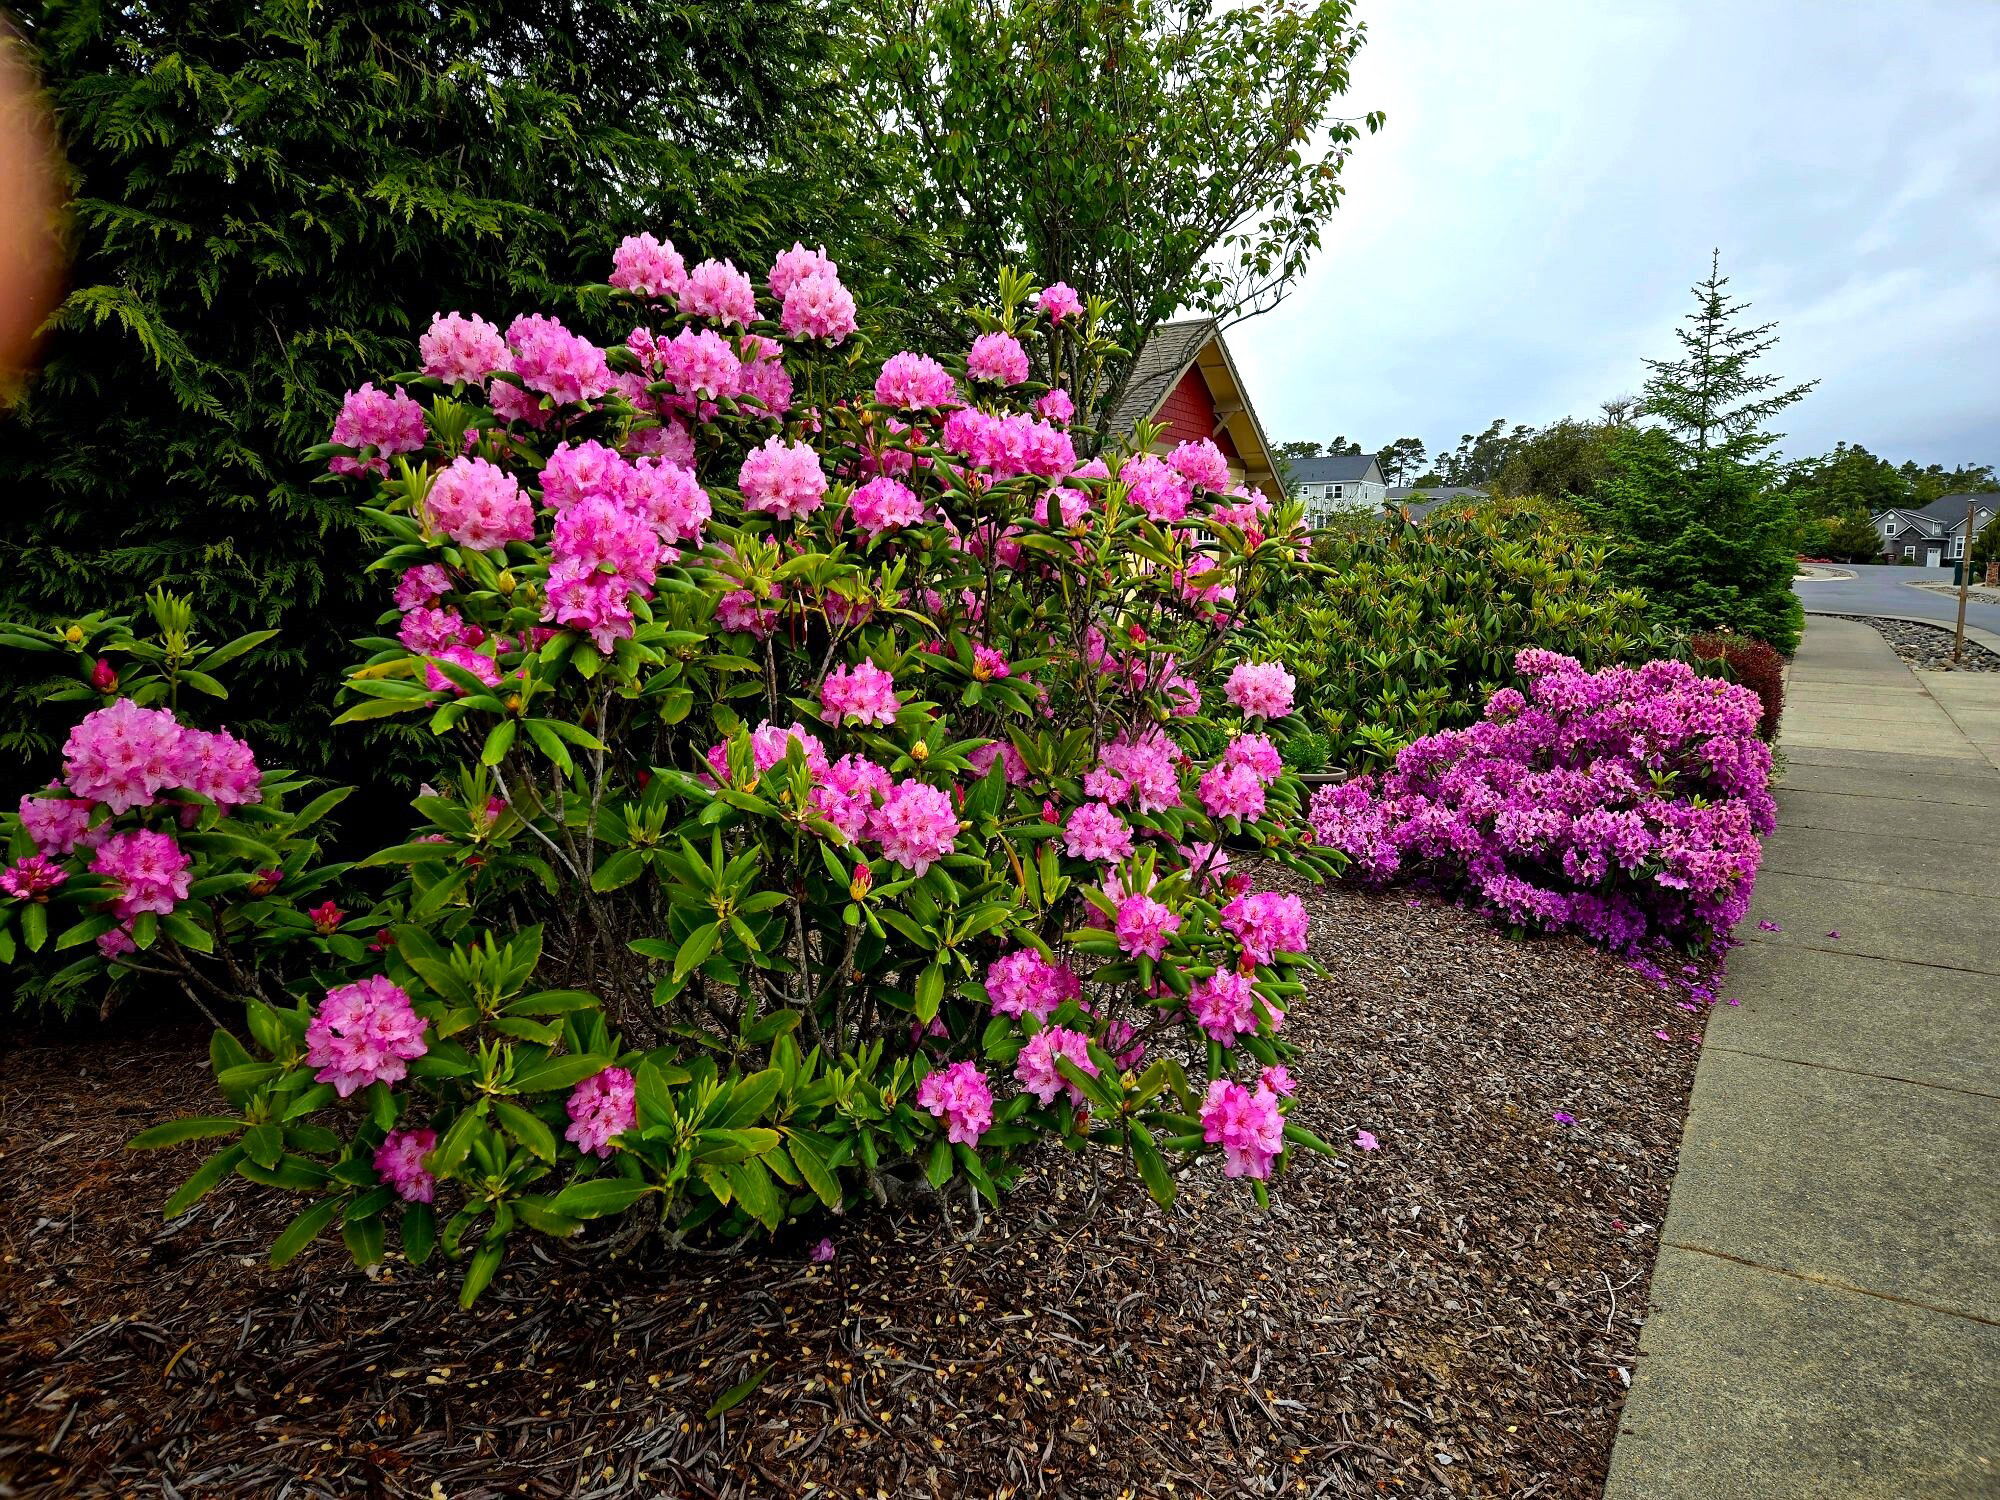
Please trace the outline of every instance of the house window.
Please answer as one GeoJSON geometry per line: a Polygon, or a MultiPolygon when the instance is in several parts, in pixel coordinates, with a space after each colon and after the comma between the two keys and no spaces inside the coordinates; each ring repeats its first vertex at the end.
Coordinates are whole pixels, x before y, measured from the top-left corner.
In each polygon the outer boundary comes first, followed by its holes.
{"type": "Polygon", "coordinates": [[[1964,558],[1965,540],[1963,536],[1956,536],[1952,538],[1951,558],[1956,559],[1964,558]]]}
{"type": "Polygon", "coordinates": [[[1892,538],[1896,536],[1898,527],[1893,519],[1884,523],[1884,535],[1888,538],[1892,538]]]}
{"type": "Polygon", "coordinates": [[[1905,545],[1903,548],[1903,557],[1910,559],[1914,559],[1916,554],[1916,549],[1914,545],[1905,545]]]}

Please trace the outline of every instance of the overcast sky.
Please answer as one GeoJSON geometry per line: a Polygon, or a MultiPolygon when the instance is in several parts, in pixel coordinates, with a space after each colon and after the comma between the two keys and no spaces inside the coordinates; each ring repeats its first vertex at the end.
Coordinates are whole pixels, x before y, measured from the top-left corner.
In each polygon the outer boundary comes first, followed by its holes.
{"type": "Polygon", "coordinates": [[[1757,321],[1777,319],[1782,342],[1766,366],[1793,381],[1819,377],[1821,386],[1782,420],[1787,456],[1819,452],[1846,438],[1894,460],[2000,462],[2000,0],[1358,0],[1368,32],[1341,115],[1385,110],[1385,130],[1358,143],[1344,175],[1348,193],[1304,282],[1285,305],[1229,334],[1271,439],[1351,437],[1369,449],[1406,434],[1446,448],[1497,416],[1538,425],[1640,387],[1642,356],[1674,353],[1672,333],[1714,248],[1757,321]]]}

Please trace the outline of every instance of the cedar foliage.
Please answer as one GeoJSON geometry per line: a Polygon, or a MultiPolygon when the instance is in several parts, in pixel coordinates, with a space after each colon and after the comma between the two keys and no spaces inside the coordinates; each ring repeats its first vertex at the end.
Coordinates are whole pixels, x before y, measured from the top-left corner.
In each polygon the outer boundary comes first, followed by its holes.
{"type": "MultiPolygon", "coordinates": [[[[415,365],[415,341],[433,311],[479,312],[501,324],[531,307],[581,317],[575,286],[601,280],[618,238],[645,227],[761,271],[795,237],[827,244],[865,307],[909,308],[942,258],[888,203],[896,160],[858,146],[865,127],[831,46],[836,8],[824,0],[644,0],[462,0],[442,9],[412,0],[130,0],[42,0],[21,18],[65,140],[72,186],[70,292],[55,314],[39,380],[0,430],[0,617],[59,618],[95,609],[130,609],[153,586],[191,594],[215,635],[276,626],[281,635],[238,669],[232,716],[240,732],[309,768],[328,765],[327,711],[311,688],[382,606],[381,582],[364,578],[351,495],[321,484],[299,454],[325,438],[344,390],[373,374],[415,365]],[[896,285],[869,283],[865,268],[891,268],[896,285]]],[[[35,716],[31,661],[0,660],[9,760],[46,754],[57,726],[35,716]]]]}

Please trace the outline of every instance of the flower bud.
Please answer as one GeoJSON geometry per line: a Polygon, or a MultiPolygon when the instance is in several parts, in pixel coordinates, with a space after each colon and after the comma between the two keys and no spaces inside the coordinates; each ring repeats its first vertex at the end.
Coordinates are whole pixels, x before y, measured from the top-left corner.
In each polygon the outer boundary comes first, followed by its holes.
{"type": "Polygon", "coordinates": [[[511,570],[503,570],[498,576],[496,583],[497,590],[504,596],[513,594],[517,586],[517,580],[511,570]]]}
{"type": "Polygon", "coordinates": [[[64,638],[71,644],[80,644],[84,638],[84,634],[79,626],[71,625],[64,633],[64,638]]]}
{"type": "Polygon", "coordinates": [[[108,694],[116,691],[119,684],[118,675],[107,660],[100,658],[95,662],[91,672],[91,681],[94,688],[101,693],[108,694]]]}
{"type": "Polygon", "coordinates": [[[927,743],[919,741],[910,750],[910,758],[919,764],[925,763],[928,759],[930,754],[927,743]]]}
{"type": "Polygon", "coordinates": [[[864,900],[872,888],[872,872],[867,862],[856,862],[849,888],[850,897],[857,902],[864,900]]]}

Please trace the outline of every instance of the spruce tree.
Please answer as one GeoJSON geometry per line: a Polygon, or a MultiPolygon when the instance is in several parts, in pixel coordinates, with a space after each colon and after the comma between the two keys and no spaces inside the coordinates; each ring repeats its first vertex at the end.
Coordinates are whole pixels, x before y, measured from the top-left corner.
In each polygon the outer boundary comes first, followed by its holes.
{"type": "MultiPolygon", "coordinates": [[[[827,244],[866,309],[922,307],[935,248],[886,207],[894,163],[863,144],[871,123],[850,88],[835,0],[458,0],[443,8],[415,0],[136,0],[44,0],[25,9],[22,34],[54,106],[71,173],[73,265],[36,380],[22,408],[0,419],[0,619],[131,608],[155,584],[194,594],[210,638],[277,626],[278,639],[233,669],[232,721],[275,754],[324,765],[327,673],[382,604],[381,581],[362,579],[352,491],[316,483],[301,451],[325,439],[343,391],[378,372],[413,367],[416,338],[435,311],[476,312],[498,321],[545,309],[603,337],[571,289],[604,278],[617,239],[642,227],[676,238],[691,256],[729,255],[757,274],[795,237],[827,244]]],[[[0,656],[0,747],[14,763],[45,754],[58,723],[33,716],[35,658],[0,656]]]]}
{"type": "Polygon", "coordinates": [[[1678,359],[1650,360],[1640,410],[1653,424],[1616,432],[1589,510],[1621,542],[1615,565],[1623,581],[1647,591],[1667,620],[1691,629],[1731,629],[1757,637],[1788,653],[1796,647],[1803,614],[1790,586],[1795,571],[1792,504],[1779,489],[1771,451],[1782,435],[1768,429],[1770,419],[1809,393],[1816,381],[1784,388],[1779,378],[1754,367],[1777,342],[1773,322],[1749,327],[1737,321],[1749,304],[1729,298],[1716,254],[1709,278],[1692,288],[1697,306],[1675,333],[1682,350],[1678,359]]]}

